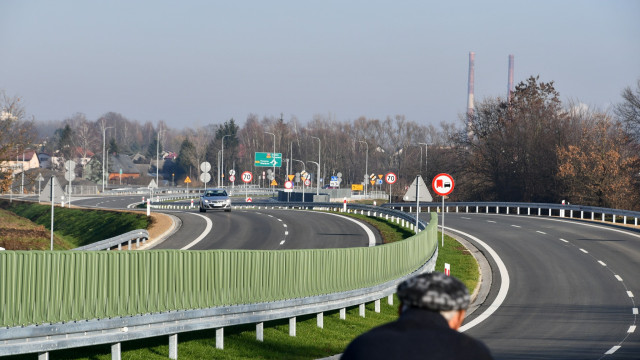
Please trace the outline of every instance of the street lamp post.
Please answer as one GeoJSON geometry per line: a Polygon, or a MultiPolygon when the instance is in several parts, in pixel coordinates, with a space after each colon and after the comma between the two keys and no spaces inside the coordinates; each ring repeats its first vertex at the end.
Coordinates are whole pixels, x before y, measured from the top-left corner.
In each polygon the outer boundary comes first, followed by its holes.
{"type": "MultiPolygon", "coordinates": [[[[273,136],[273,150],[274,148],[272,155],[274,158],[275,160],[276,142],[276,137],[274,133],[268,132],[265,131],[266,134],[269,134],[273,136]]],[[[275,161],[274,163],[273,170],[273,175],[275,179],[275,161]]]]}
{"type": "MultiPolygon", "coordinates": [[[[224,138],[227,137],[232,136],[229,134],[222,136],[222,152],[221,165],[221,169],[219,172],[218,177],[222,179],[222,187],[224,187],[224,138]]],[[[220,185],[220,181],[219,179],[219,183],[220,185]]]]}
{"type": "Polygon", "coordinates": [[[366,178],[364,182],[365,182],[365,198],[367,198],[368,176],[368,144],[366,141],[362,140],[357,140],[360,142],[365,144],[366,146],[366,151],[365,170],[365,176],[366,178]]]}
{"type": "Polygon", "coordinates": [[[320,178],[320,172],[321,166],[320,168],[321,145],[321,141],[319,137],[311,136],[309,137],[316,139],[317,139],[319,143],[318,162],[317,161],[318,166],[317,183],[317,190],[316,195],[319,195],[319,190],[321,176],[320,178]]]}
{"type": "Polygon", "coordinates": [[[156,184],[159,188],[159,150],[160,138],[160,134],[166,130],[159,129],[157,135],[157,144],[156,171],[156,184]]]}
{"type": "Polygon", "coordinates": [[[102,192],[104,195],[105,187],[105,165],[106,145],[106,130],[114,127],[104,127],[103,130],[103,152],[102,171],[102,192]]]}
{"type": "Polygon", "coordinates": [[[425,145],[425,177],[428,178],[428,167],[427,169],[428,155],[427,157],[428,144],[426,143],[417,143],[420,145],[425,145]]]}

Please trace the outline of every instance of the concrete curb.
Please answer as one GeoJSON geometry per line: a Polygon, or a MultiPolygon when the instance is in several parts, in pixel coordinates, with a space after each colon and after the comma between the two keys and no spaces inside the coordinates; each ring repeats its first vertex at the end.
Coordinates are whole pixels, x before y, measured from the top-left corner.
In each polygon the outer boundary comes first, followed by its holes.
{"type": "Polygon", "coordinates": [[[170,214],[162,213],[170,218],[172,223],[169,229],[156,238],[150,240],[145,244],[141,246],[136,250],[146,250],[151,249],[160,244],[180,229],[182,225],[182,221],[177,217],[170,214]]]}

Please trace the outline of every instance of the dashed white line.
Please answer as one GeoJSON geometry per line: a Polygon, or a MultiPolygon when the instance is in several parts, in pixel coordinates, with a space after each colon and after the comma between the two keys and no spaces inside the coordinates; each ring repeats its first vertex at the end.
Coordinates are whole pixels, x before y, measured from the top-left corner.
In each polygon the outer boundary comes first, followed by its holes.
{"type": "Polygon", "coordinates": [[[285,231],[285,236],[286,236],[290,233],[288,231],[285,231]]]}
{"type": "Polygon", "coordinates": [[[632,314],[637,315],[638,315],[638,308],[633,308],[632,310],[632,314]]]}
{"type": "Polygon", "coordinates": [[[277,220],[281,222],[284,220],[278,218],[277,220]]]}
{"type": "Polygon", "coordinates": [[[487,222],[492,223],[496,223],[496,221],[488,220],[487,221],[487,222]]]}
{"type": "Polygon", "coordinates": [[[631,325],[628,330],[627,333],[634,333],[636,329],[636,325],[631,325]]]}
{"type": "Polygon", "coordinates": [[[465,217],[461,217],[461,219],[471,220],[471,218],[465,217]]]}
{"type": "Polygon", "coordinates": [[[632,292],[631,291],[627,291],[627,293],[628,297],[633,298],[634,296],[632,292]]]}
{"type": "Polygon", "coordinates": [[[609,355],[615,353],[619,348],[620,350],[621,346],[613,346],[612,348],[605,353],[605,355],[609,355]]]}
{"type": "Polygon", "coordinates": [[[598,263],[603,266],[606,266],[606,263],[602,262],[604,261],[598,260],[598,263]]]}
{"type": "Polygon", "coordinates": [[[541,234],[546,235],[546,233],[542,231],[536,231],[536,232],[541,234]]]}
{"type": "Polygon", "coordinates": [[[517,225],[510,225],[513,227],[517,228],[521,228],[521,226],[517,225]]]}
{"type": "Polygon", "coordinates": [[[567,243],[570,241],[560,238],[560,240],[566,243],[567,243]]]}
{"type": "Polygon", "coordinates": [[[580,248],[579,250],[586,254],[588,253],[588,251],[584,249],[580,248]]]}
{"type": "Polygon", "coordinates": [[[619,275],[615,275],[616,279],[619,281],[623,281],[623,280],[619,275]]]}
{"type": "Polygon", "coordinates": [[[285,240],[282,240],[280,243],[280,245],[283,245],[285,242],[285,240]]]}
{"type": "Polygon", "coordinates": [[[287,224],[283,224],[283,225],[286,229],[287,225],[287,224]]]}

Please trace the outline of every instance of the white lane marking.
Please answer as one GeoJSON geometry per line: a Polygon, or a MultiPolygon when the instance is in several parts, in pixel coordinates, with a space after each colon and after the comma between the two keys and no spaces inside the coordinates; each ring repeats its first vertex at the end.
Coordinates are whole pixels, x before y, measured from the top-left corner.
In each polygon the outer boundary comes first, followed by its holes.
{"type": "Polygon", "coordinates": [[[616,279],[619,281],[623,281],[623,280],[619,275],[615,275],[616,279]]]}
{"type": "Polygon", "coordinates": [[[496,223],[496,221],[488,220],[487,221],[487,222],[492,223],[496,223]]]}
{"type": "Polygon", "coordinates": [[[278,218],[277,220],[281,222],[284,220],[278,218]]]}
{"type": "Polygon", "coordinates": [[[463,332],[472,328],[488,318],[499,308],[506,298],[509,288],[510,283],[509,274],[505,265],[497,253],[489,245],[477,238],[471,235],[455,229],[449,228],[447,229],[450,231],[456,232],[471,239],[481,246],[484,247],[496,263],[501,277],[500,289],[493,303],[487,307],[487,308],[484,312],[474,319],[460,328],[459,331],[463,332]]]}
{"type": "Polygon", "coordinates": [[[627,291],[627,293],[628,297],[633,298],[634,296],[632,292],[631,291],[627,291]]]}
{"type": "Polygon", "coordinates": [[[517,228],[521,228],[521,226],[517,225],[510,225],[513,227],[517,228]]]}
{"type": "Polygon", "coordinates": [[[546,235],[546,233],[541,231],[536,231],[536,232],[541,234],[546,235]]]}
{"type": "Polygon", "coordinates": [[[364,230],[368,237],[369,241],[369,247],[371,247],[375,246],[376,240],[374,233],[366,226],[361,222],[353,218],[338,214],[328,213],[323,213],[323,214],[335,216],[340,217],[346,220],[352,221],[358,225],[364,230]]]}
{"type": "Polygon", "coordinates": [[[280,245],[283,245],[285,242],[285,240],[282,240],[280,243],[280,245]]]}
{"type": "Polygon", "coordinates": [[[637,315],[638,315],[638,308],[633,308],[632,310],[632,314],[637,315]]]}
{"type": "Polygon", "coordinates": [[[461,217],[461,219],[471,220],[471,218],[465,217],[461,217]]]}
{"type": "Polygon", "coordinates": [[[589,252],[587,250],[580,248],[579,250],[584,253],[586,254],[589,252]]]}
{"type": "Polygon", "coordinates": [[[273,218],[273,215],[269,214],[266,216],[271,217],[273,218]]]}
{"type": "Polygon", "coordinates": [[[636,325],[631,325],[633,326],[630,326],[627,332],[630,333],[634,333],[636,329],[636,325]]]}
{"type": "Polygon", "coordinates": [[[287,224],[283,224],[283,225],[286,229],[287,225],[287,224]]]}
{"type": "Polygon", "coordinates": [[[560,240],[566,243],[570,242],[564,239],[560,238],[560,240]]]}
{"type": "Polygon", "coordinates": [[[285,236],[286,236],[290,233],[288,231],[285,231],[285,236]]]}
{"type": "Polygon", "coordinates": [[[180,249],[182,250],[186,250],[194,246],[208,235],[212,228],[212,221],[207,217],[203,215],[193,213],[192,215],[194,215],[199,216],[205,219],[206,223],[206,227],[202,234],[197,238],[193,241],[182,248],[180,249]]]}
{"type": "Polygon", "coordinates": [[[612,348],[605,353],[605,355],[609,355],[614,353],[620,348],[622,347],[620,346],[613,346],[612,348]]]}
{"type": "Polygon", "coordinates": [[[604,261],[598,260],[598,263],[602,265],[602,266],[606,266],[606,263],[602,262],[604,261]]]}

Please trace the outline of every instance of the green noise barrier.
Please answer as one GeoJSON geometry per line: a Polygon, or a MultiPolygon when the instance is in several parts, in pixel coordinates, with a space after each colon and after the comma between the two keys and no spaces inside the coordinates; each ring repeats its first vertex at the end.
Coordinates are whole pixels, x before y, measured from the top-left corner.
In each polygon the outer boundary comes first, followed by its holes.
{"type": "Polygon", "coordinates": [[[279,250],[271,251],[235,250],[184,251],[178,250],[118,251],[0,251],[0,326],[7,327],[118,317],[162,312],[274,301],[320,295],[373,286],[409,274],[426,262],[434,254],[437,244],[437,216],[433,212],[427,229],[403,241],[374,247],[335,249],[279,250]]]}

